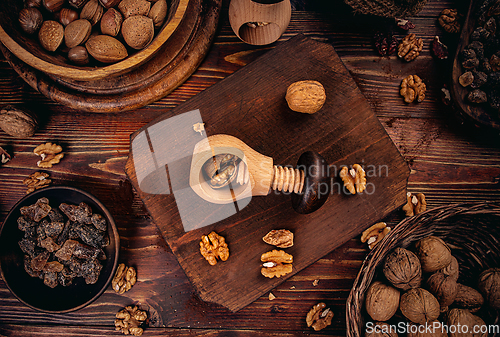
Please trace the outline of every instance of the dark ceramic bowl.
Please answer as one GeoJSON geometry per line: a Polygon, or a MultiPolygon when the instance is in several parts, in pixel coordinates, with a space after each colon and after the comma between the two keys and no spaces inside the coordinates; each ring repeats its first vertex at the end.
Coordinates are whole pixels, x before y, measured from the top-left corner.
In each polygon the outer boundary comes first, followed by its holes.
{"type": "Polygon", "coordinates": [[[99,297],[106,289],[111,281],[117,268],[120,242],[118,233],[112,216],[102,203],[89,193],[72,187],[54,186],[38,190],[22,198],[10,211],[0,231],[0,262],[1,274],[8,288],[19,300],[30,307],[44,312],[59,313],[69,312],[83,308],[99,297]],[[84,202],[91,207],[93,213],[99,213],[106,219],[108,226],[109,245],[103,248],[106,254],[106,260],[100,261],[103,266],[97,282],[93,284],[86,284],[82,277],[75,278],[70,286],[59,285],[54,288],[47,287],[41,279],[29,276],[24,269],[24,254],[17,243],[24,237],[24,232],[18,229],[17,220],[20,216],[20,207],[34,204],[41,197],[46,197],[53,208],[58,207],[60,203],[77,204],[84,202]]]}

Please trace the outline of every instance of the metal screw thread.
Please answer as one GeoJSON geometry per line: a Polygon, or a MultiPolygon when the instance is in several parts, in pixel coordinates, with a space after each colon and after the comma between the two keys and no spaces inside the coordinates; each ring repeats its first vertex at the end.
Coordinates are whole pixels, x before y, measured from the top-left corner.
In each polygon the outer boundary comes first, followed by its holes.
{"type": "Polygon", "coordinates": [[[304,185],[305,175],[303,170],[296,169],[289,167],[285,167],[277,165],[274,165],[274,176],[271,185],[271,189],[286,192],[302,193],[303,187],[304,185]]]}

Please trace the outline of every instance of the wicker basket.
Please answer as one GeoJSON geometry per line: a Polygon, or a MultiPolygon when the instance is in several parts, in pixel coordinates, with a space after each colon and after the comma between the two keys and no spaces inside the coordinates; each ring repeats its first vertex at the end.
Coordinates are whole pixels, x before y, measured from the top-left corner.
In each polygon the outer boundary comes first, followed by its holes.
{"type": "Polygon", "coordinates": [[[422,10],[428,0],[344,0],[346,4],[352,7],[356,13],[373,15],[394,18],[404,18],[415,15],[422,10]]]}
{"type": "MultiPolygon", "coordinates": [[[[477,278],[480,272],[488,268],[500,266],[500,203],[475,203],[473,204],[460,204],[432,209],[416,216],[407,218],[394,227],[390,232],[368,255],[362,265],[347,301],[346,315],[347,325],[347,336],[352,337],[364,336],[365,330],[365,317],[369,318],[364,308],[365,292],[372,282],[372,280],[383,279],[382,267],[387,255],[396,247],[411,248],[415,242],[427,236],[432,235],[440,237],[449,245],[460,264],[460,273],[459,282],[477,288],[477,278]]],[[[487,317],[482,317],[487,324],[499,324],[499,312],[486,312],[487,317]]]]}

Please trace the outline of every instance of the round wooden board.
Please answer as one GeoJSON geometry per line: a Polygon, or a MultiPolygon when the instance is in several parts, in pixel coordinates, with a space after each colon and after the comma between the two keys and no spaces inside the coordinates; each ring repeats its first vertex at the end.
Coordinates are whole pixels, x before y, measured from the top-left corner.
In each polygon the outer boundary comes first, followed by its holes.
{"type": "Polygon", "coordinates": [[[171,92],[186,80],[196,69],[207,54],[216,31],[222,0],[196,0],[190,2],[187,15],[175,33],[175,37],[170,44],[166,45],[149,61],[142,66],[129,73],[99,81],[77,81],[54,77],[50,76],[27,65],[11,53],[0,43],[0,48],[8,62],[24,81],[50,99],[56,102],[78,110],[103,113],[124,111],[136,109],[158,100],[171,92]]]}

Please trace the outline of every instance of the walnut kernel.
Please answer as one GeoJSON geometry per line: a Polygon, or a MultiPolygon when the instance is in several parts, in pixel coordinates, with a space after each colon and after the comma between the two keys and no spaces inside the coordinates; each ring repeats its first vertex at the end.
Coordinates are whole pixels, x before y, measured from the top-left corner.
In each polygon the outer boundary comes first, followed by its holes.
{"type": "Polygon", "coordinates": [[[460,16],[457,9],[444,9],[440,14],[438,21],[440,25],[446,32],[451,33],[458,33],[460,30],[461,26],[459,22],[459,18],[460,16]]]}
{"type": "Polygon", "coordinates": [[[293,256],[281,250],[273,250],[262,254],[261,259],[263,263],[261,270],[261,274],[266,277],[271,278],[276,277],[278,278],[292,272],[293,256]]]}
{"type": "Polygon", "coordinates": [[[141,336],[143,332],[143,328],[140,326],[147,320],[147,313],[141,310],[136,306],[127,306],[116,314],[115,326],[115,330],[121,331],[126,335],[130,334],[136,336],[141,336]]]}
{"type": "Polygon", "coordinates": [[[398,56],[408,62],[414,60],[419,54],[423,48],[423,40],[420,38],[417,39],[415,33],[410,33],[404,38],[398,46],[398,56]]]}
{"type": "Polygon", "coordinates": [[[132,286],[136,283],[137,279],[137,275],[135,269],[132,267],[127,267],[122,262],[118,267],[114,277],[112,280],[112,287],[115,292],[122,294],[127,291],[131,289],[132,286]]]}
{"type": "Polygon", "coordinates": [[[339,175],[343,182],[346,189],[352,194],[361,193],[365,190],[366,186],[366,175],[364,169],[358,164],[354,164],[351,169],[346,168],[348,167],[343,167],[340,172],[339,175]]]}
{"type": "Polygon", "coordinates": [[[425,99],[426,85],[422,81],[417,75],[410,75],[405,78],[402,81],[400,89],[400,95],[404,97],[404,101],[407,103],[411,103],[417,99],[417,102],[421,102],[425,99]]]}
{"type": "Polygon", "coordinates": [[[384,222],[379,222],[367,229],[363,232],[361,238],[361,242],[363,243],[367,242],[369,249],[373,249],[377,243],[381,241],[389,232],[391,228],[386,226],[388,225],[384,222]]]}
{"type": "Polygon", "coordinates": [[[419,193],[413,194],[411,192],[407,192],[407,204],[405,204],[401,209],[405,212],[406,216],[411,216],[416,215],[426,210],[427,202],[426,204],[425,196],[423,193],[419,193]]]}
{"type": "Polygon", "coordinates": [[[51,179],[49,179],[49,174],[44,172],[35,172],[28,177],[23,180],[23,184],[27,186],[28,190],[27,189],[26,194],[28,194],[38,189],[40,189],[46,187],[51,183],[51,179]]]}
{"type": "Polygon", "coordinates": [[[278,230],[272,230],[267,234],[263,237],[263,241],[267,243],[268,244],[273,245],[279,248],[288,248],[293,246],[293,233],[290,231],[285,229],[282,229],[278,230]]]}
{"type": "Polygon", "coordinates": [[[38,155],[41,156],[41,160],[37,162],[37,166],[43,168],[50,168],[53,164],[57,164],[62,159],[64,155],[62,152],[62,147],[56,144],[48,142],[49,143],[42,144],[36,147],[33,152],[38,155]]]}
{"type": "Polygon", "coordinates": [[[210,265],[214,265],[217,263],[217,259],[220,259],[222,261],[226,261],[229,256],[229,251],[228,246],[223,237],[213,231],[207,235],[202,236],[200,244],[200,252],[210,265]]]}
{"type": "Polygon", "coordinates": [[[321,302],[313,306],[306,316],[306,322],[308,327],[312,327],[316,332],[323,329],[331,324],[332,319],[334,315],[330,308],[326,308],[326,304],[321,302]]]}

